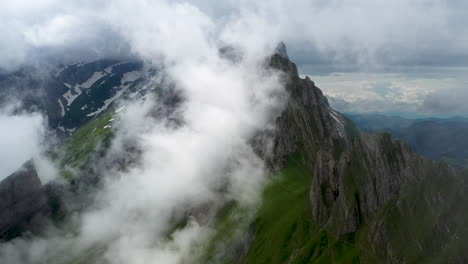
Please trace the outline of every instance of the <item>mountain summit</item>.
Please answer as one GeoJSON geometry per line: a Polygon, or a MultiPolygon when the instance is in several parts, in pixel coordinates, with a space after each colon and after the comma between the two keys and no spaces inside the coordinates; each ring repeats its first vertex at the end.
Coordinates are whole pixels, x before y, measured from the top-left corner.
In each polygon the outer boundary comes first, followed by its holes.
{"type": "Polygon", "coordinates": [[[273,146],[263,154],[271,168],[281,175],[265,189],[263,205],[248,232],[240,239],[245,246],[242,257],[236,256],[234,263],[466,263],[468,259],[466,255],[468,231],[464,223],[468,216],[468,200],[465,194],[467,187],[463,174],[442,162],[435,162],[414,153],[408,145],[401,141],[393,139],[389,134],[362,134],[347,117],[330,107],[326,98],[309,78],[300,79],[296,65],[287,58],[284,43],[270,59],[270,66],[285,73],[286,88],[290,96],[286,109],[277,119],[273,146]]]}

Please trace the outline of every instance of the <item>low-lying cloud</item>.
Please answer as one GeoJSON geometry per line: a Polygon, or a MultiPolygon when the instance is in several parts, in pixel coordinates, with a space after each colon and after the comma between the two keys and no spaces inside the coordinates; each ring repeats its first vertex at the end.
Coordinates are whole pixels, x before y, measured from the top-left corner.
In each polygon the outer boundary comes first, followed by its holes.
{"type": "Polygon", "coordinates": [[[254,209],[267,174],[262,160],[256,155],[249,142],[252,137],[264,129],[273,129],[272,122],[281,109],[285,97],[280,74],[266,67],[267,59],[273,52],[279,40],[274,31],[266,35],[258,35],[260,29],[265,30],[262,20],[257,14],[245,13],[219,24],[197,7],[187,3],[160,1],[117,1],[103,9],[100,18],[113,28],[130,48],[132,53],[151,65],[163,65],[165,74],[171,79],[183,100],[178,110],[179,123],[175,124],[167,117],[152,117],[152,110],[161,106],[156,95],[149,95],[144,102],[138,101],[129,104],[120,113],[115,138],[107,157],[109,163],[129,140],[139,151],[138,162],[130,164],[124,169],[108,168],[102,172],[103,186],[98,192],[94,204],[69,221],[70,229],[59,232],[51,231],[46,237],[28,240],[18,239],[0,247],[0,260],[11,263],[53,262],[62,259],[81,259],[92,258],[111,263],[181,263],[185,260],[194,260],[193,250],[209,236],[216,210],[232,199],[242,206],[254,209]],[[219,51],[226,46],[233,47],[243,57],[233,62],[219,51]],[[188,217],[188,224],[168,236],[168,231],[183,217],[188,217]],[[134,11],[125,15],[124,9],[134,11]]]}
{"type": "Polygon", "coordinates": [[[38,174],[43,184],[57,178],[58,175],[56,167],[49,157],[45,153],[52,141],[47,135],[47,126],[44,117],[39,113],[18,111],[18,105],[13,104],[0,109],[0,181],[7,177],[14,172],[29,160],[33,160],[36,166],[38,174]]]}
{"type": "MultiPolygon", "coordinates": [[[[151,118],[151,109],[159,106],[157,98],[147,97],[146,102],[135,102],[127,106],[121,113],[109,159],[130,139],[140,150],[139,160],[124,169],[110,168],[102,172],[103,188],[97,193],[95,203],[70,220],[69,230],[53,231],[43,238],[21,239],[0,246],[0,261],[7,263],[42,263],[74,259],[96,259],[110,263],[183,263],[210,234],[213,212],[205,208],[216,208],[231,200],[237,200],[241,205],[256,208],[259,192],[267,175],[262,160],[255,154],[249,141],[255,134],[265,129],[274,129],[272,120],[281,109],[284,97],[280,73],[265,68],[266,60],[281,39],[305,48],[311,45],[321,54],[332,55],[335,61],[349,60],[360,65],[378,64],[382,58],[396,60],[418,50],[422,43],[451,44],[451,52],[464,54],[466,46],[455,44],[452,37],[462,40],[451,31],[444,35],[455,8],[436,0],[425,3],[418,1],[295,1],[250,1],[228,2],[225,6],[213,1],[123,1],[93,1],[67,2],[52,0],[27,2],[8,1],[0,7],[4,34],[9,37],[0,45],[0,67],[12,68],[48,57],[59,57],[67,52],[66,59],[82,59],[88,56],[129,55],[138,57],[152,65],[163,65],[165,73],[175,84],[183,99],[178,112],[179,123],[175,126],[168,118],[151,118]],[[219,53],[222,47],[233,47],[239,54],[239,59],[233,62],[219,53]],[[180,217],[188,217],[188,224],[171,235],[166,234],[180,217]]],[[[422,50],[431,52],[435,46],[426,45],[422,50]]]]}
{"type": "Polygon", "coordinates": [[[0,116],[0,180],[8,176],[21,166],[21,165],[34,156],[40,154],[40,144],[42,139],[41,137],[44,133],[43,120],[42,116],[38,114],[13,114],[3,110],[0,116]]]}

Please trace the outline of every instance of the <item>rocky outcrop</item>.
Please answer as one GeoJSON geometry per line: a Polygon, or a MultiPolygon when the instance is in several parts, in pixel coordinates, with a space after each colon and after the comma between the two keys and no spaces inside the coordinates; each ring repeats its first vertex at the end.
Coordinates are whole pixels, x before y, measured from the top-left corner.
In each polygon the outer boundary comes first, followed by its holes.
{"type": "Polygon", "coordinates": [[[466,185],[459,172],[443,163],[435,162],[415,154],[407,144],[391,138],[389,134],[361,134],[346,117],[331,108],[323,94],[308,77],[301,79],[298,74],[296,66],[285,56],[276,53],[271,59],[270,66],[283,72],[286,88],[290,96],[285,110],[276,120],[277,128],[273,137],[273,144],[270,155],[265,155],[267,163],[273,171],[285,166],[286,158],[297,152],[302,153],[303,163],[313,172],[310,190],[310,212],[312,221],[333,235],[338,239],[348,234],[356,234],[356,245],[363,251],[362,262],[367,263],[411,263],[426,260],[430,256],[436,259],[435,263],[464,263],[468,261],[463,253],[468,248],[462,241],[466,241],[468,234],[463,224],[467,217],[468,202],[463,196],[466,185]],[[453,253],[446,255],[447,250],[453,253]]]}
{"type": "Polygon", "coordinates": [[[28,161],[18,170],[0,182],[0,240],[9,240],[23,234],[28,232],[37,233],[43,230],[44,226],[50,219],[51,214],[58,212],[60,207],[61,191],[60,186],[50,184],[48,185],[42,185],[32,161],[28,161]]]}

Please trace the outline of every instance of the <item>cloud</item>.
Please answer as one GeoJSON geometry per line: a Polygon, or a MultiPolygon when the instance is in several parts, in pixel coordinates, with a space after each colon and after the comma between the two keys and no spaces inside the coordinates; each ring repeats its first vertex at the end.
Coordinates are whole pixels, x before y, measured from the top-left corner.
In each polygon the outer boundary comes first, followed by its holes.
{"type": "Polygon", "coordinates": [[[39,176],[43,184],[57,178],[58,175],[56,167],[44,153],[47,148],[47,144],[52,142],[46,142],[46,126],[45,121],[42,115],[38,113],[29,113],[16,111],[17,105],[9,105],[0,109],[0,181],[18,169],[28,160],[33,159],[39,176]]]}
{"type": "MultiPolygon", "coordinates": [[[[168,118],[152,117],[152,109],[166,107],[156,98],[148,97],[145,102],[133,102],[120,113],[114,144],[105,162],[112,164],[129,141],[139,150],[138,162],[130,163],[124,170],[110,167],[102,170],[103,188],[97,193],[95,203],[71,220],[70,230],[49,233],[45,238],[18,240],[0,247],[0,260],[11,263],[48,262],[57,258],[92,256],[113,263],[181,263],[195,246],[209,235],[215,209],[231,199],[239,201],[242,205],[255,207],[266,174],[263,162],[253,151],[248,141],[260,130],[272,128],[272,119],[281,109],[284,93],[279,73],[265,69],[265,59],[281,39],[306,52],[312,50],[314,55],[302,62],[313,61],[316,55],[326,63],[330,61],[362,65],[377,65],[383,62],[400,63],[414,54],[416,63],[419,55],[437,51],[447,55],[460,55],[467,51],[463,45],[453,43],[464,38],[449,29],[454,20],[462,16],[455,11],[460,6],[450,6],[441,1],[326,1],[244,1],[230,1],[223,5],[216,1],[144,1],[99,1],[61,2],[44,0],[34,8],[8,0],[0,9],[6,25],[2,29],[9,37],[3,45],[13,55],[0,60],[0,66],[9,67],[52,57],[81,60],[88,56],[126,55],[137,56],[152,65],[163,66],[168,79],[174,83],[183,100],[178,110],[179,124],[173,124],[168,118]],[[242,55],[240,61],[232,62],[220,55],[220,47],[232,46],[242,55]],[[166,232],[183,216],[189,216],[189,224],[168,238],[166,232]],[[448,51],[440,51],[441,44],[446,46],[448,51]]],[[[354,87],[356,92],[350,93],[351,99],[358,101],[374,96],[396,102],[413,103],[416,90],[394,81],[342,82],[342,86],[354,87]]],[[[337,94],[345,94],[344,90],[336,90],[337,94]]]]}
{"type": "MultiPolygon", "coordinates": [[[[467,19],[464,13],[468,4],[462,1],[431,0],[427,1],[415,0],[376,1],[368,0],[353,1],[349,0],[324,1],[320,0],[309,1],[301,0],[292,3],[282,0],[264,1],[228,1],[222,2],[210,0],[175,1],[158,1],[153,3],[141,0],[133,3],[83,0],[78,2],[67,2],[52,0],[28,1],[3,1],[0,13],[3,19],[0,33],[3,37],[0,67],[7,68],[37,59],[52,58],[59,55],[68,59],[83,59],[83,53],[89,56],[129,55],[130,51],[126,41],[132,41],[125,34],[133,34],[124,28],[135,30],[134,35],[144,27],[133,25],[153,18],[143,10],[142,16],[130,10],[139,10],[143,7],[159,6],[159,14],[167,19],[158,19],[162,24],[146,38],[165,44],[158,38],[163,38],[168,30],[194,37],[198,34],[191,25],[182,22],[186,14],[209,23],[200,28],[204,34],[212,34],[226,23],[233,28],[238,27],[245,31],[250,28],[259,30],[258,34],[249,34],[250,38],[241,41],[253,41],[270,37],[279,38],[287,42],[290,47],[291,57],[301,65],[346,65],[361,68],[382,65],[465,65],[468,57],[467,19]],[[236,18],[238,23],[231,23],[236,18]]],[[[173,49],[186,55],[193,49],[203,48],[186,45],[182,51],[176,44],[173,49]]],[[[138,52],[139,48],[133,45],[133,51],[138,52]]]]}
{"type": "Polygon", "coordinates": [[[419,111],[430,114],[443,115],[459,115],[466,116],[468,112],[468,107],[467,103],[468,97],[468,90],[467,86],[468,82],[463,84],[465,85],[454,88],[447,90],[443,90],[437,91],[426,96],[421,106],[419,111]]]}
{"type": "Polygon", "coordinates": [[[436,68],[430,67],[411,72],[411,70],[393,73],[365,72],[355,73],[351,72],[318,76],[310,76],[329,98],[332,106],[341,111],[364,113],[372,112],[411,113],[415,115],[436,115],[440,116],[451,115],[463,115],[467,112],[463,102],[468,100],[466,89],[466,68],[436,68]]]}
{"type": "Polygon", "coordinates": [[[15,1],[5,0],[0,5],[0,15],[2,19],[0,23],[0,34],[5,38],[0,44],[0,69],[13,70],[24,65],[42,65],[50,63],[65,63],[71,61],[81,61],[102,56],[128,56],[128,47],[102,20],[99,10],[104,7],[103,1],[84,1],[64,3],[56,0],[15,1]]]}
{"type": "Polygon", "coordinates": [[[462,47],[459,43],[465,43],[466,30],[459,26],[467,21],[460,11],[466,8],[466,4],[459,2],[448,3],[444,1],[398,1],[301,1],[297,4],[284,9],[290,14],[292,24],[285,26],[299,31],[290,30],[292,35],[296,35],[296,44],[302,48],[299,54],[292,53],[292,57],[297,59],[300,64],[314,63],[314,58],[324,59],[333,64],[356,64],[360,67],[370,67],[381,64],[386,65],[424,65],[430,63],[450,64],[455,57],[462,55],[466,57],[467,49],[462,47]],[[308,53],[314,56],[308,58],[306,50],[307,45],[317,52],[308,53]],[[437,54],[438,60],[429,60],[437,54]]]}
{"type": "Polygon", "coordinates": [[[43,120],[42,116],[38,114],[12,114],[11,112],[3,110],[0,114],[0,181],[18,169],[21,165],[34,156],[40,154],[40,144],[42,139],[41,137],[44,133],[43,120]]]}
{"type": "MultiPolygon", "coordinates": [[[[148,96],[144,102],[130,102],[120,113],[114,142],[105,162],[112,164],[129,141],[138,152],[138,161],[121,170],[115,166],[102,170],[103,187],[99,191],[93,204],[71,220],[70,230],[64,230],[66,235],[50,232],[46,238],[39,238],[28,241],[20,239],[0,247],[0,260],[17,263],[56,261],[56,256],[73,258],[96,254],[97,258],[114,263],[179,263],[193,253],[193,247],[208,237],[217,210],[230,200],[236,200],[243,206],[251,208],[257,206],[261,188],[265,180],[266,172],[263,162],[254,152],[249,142],[252,137],[264,129],[271,129],[274,118],[280,111],[285,97],[279,72],[265,68],[266,57],[272,53],[278,41],[276,33],[257,35],[268,26],[257,13],[245,13],[234,16],[220,24],[197,7],[185,2],[153,1],[115,1],[100,12],[100,17],[130,48],[131,52],[151,65],[164,65],[164,73],[175,86],[183,101],[177,110],[180,121],[176,125],[166,116],[159,117],[152,114],[155,108],[164,108],[157,96],[148,96]],[[220,54],[220,47],[231,46],[242,52],[242,59],[234,62],[220,54]],[[167,232],[186,215],[190,223],[168,237],[167,232]],[[125,10],[134,11],[127,14],[125,10]]],[[[32,37],[39,39],[36,43],[50,46],[67,42],[68,34],[74,27],[59,25],[46,24],[33,29],[32,37]],[[44,37],[42,32],[50,32],[64,37],[55,42],[44,37]]]]}

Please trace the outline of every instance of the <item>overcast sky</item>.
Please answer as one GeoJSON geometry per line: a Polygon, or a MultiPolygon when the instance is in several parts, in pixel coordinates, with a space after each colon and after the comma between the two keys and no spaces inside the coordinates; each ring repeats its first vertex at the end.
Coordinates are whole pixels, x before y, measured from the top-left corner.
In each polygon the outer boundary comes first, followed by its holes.
{"type": "MultiPolygon", "coordinates": [[[[328,76],[322,84],[321,78],[315,78],[318,86],[323,88],[325,93],[336,98],[336,102],[346,102],[333,105],[341,111],[376,111],[383,109],[390,111],[414,111],[432,114],[463,114],[467,109],[459,103],[466,101],[468,92],[465,92],[464,70],[459,70],[468,66],[468,2],[460,0],[307,0],[286,1],[282,0],[236,1],[195,0],[189,1],[168,1],[174,5],[188,6],[199,10],[211,24],[209,29],[215,32],[234,17],[253,16],[243,27],[249,28],[253,22],[258,33],[272,41],[285,40],[291,57],[297,63],[302,74],[314,76],[328,76]],[[375,98],[364,96],[377,94],[384,86],[398,94],[412,94],[412,98],[397,100],[389,94],[375,98]],[[345,93],[358,94],[361,99],[351,99],[345,93]],[[333,78],[335,72],[346,73],[339,78],[333,78]],[[342,85],[345,77],[347,82],[353,81],[347,88],[342,85]],[[402,110],[402,103],[412,105],[402,110]],[[436,82],[440,89],[432,88],[436,82]],[[390,76],[381,73],[399,74],[390,76]],[[458,100],[453,103],[445,100],[458,100]],[[338,92],[335,83],[340,86],[338,92]],[[379,107],[381,103],[386,107],[379,107]]],[[[0,68],[12,70],[22,65],[47,61],[57,62],[90,59],[98,57],[135,55],[136,51],[131,48],[122,31],[127,19],[137,16],[129,5],[120,22],[116,24],[113,9],[121,8],[120,1],[85,0],[79,1],[38,0],[31,1],[3,0],[0,4],[0,33],[2,37],[0,44],[0,68]]],[[[141,4],[145,4],[145,0],[137,0],[141,4]]],[[[173,19],[185,19],[181,16],[173,19]]]]}

